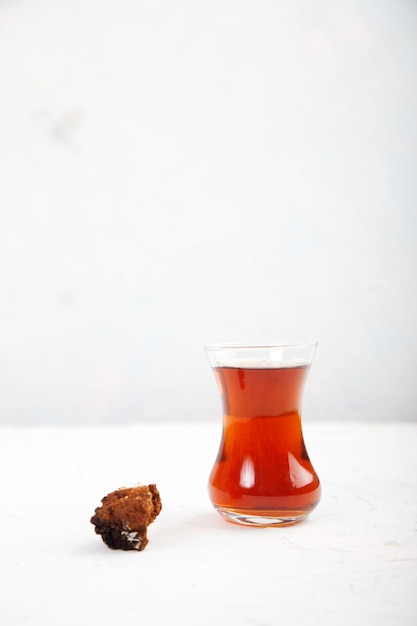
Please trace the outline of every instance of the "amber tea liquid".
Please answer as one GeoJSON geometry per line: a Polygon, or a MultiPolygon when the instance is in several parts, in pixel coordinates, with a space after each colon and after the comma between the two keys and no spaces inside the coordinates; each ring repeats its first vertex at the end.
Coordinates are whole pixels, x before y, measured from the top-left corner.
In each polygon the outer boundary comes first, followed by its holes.
{"type": "Polygon", "coordinates": [[[291,524],[301,520],[316,506],[320,498],[320,483],[306,451],[303,438],[300,411],[301,398],[305,380],[309,370],[309,365],[297,365],[293,367],[265,367],[261,365],[252,364],[244,367],[213,367],[221,395],[223,407],[223,434],[217,458],[209,479],[209,495],[214,507],[230,521],[262,524],[258,518],[263,517],[266,525],[291,524]]]}

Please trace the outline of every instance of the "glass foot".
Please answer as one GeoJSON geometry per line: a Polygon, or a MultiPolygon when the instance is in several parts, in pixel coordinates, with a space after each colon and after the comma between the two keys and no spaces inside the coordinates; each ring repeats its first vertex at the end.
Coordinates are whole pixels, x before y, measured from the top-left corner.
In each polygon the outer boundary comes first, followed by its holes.
{"type": "Polygon", "coordinates": [[[286,512],[263,511],[258,514],[254,512],[248,512],[228,510],[219,507],[215,507],[217,511],[222,517],[228,521],[236,524],[257,527],[279,527],[293,525],[298,523],[305,519],[306,515],[305,513],[296,511],[286,512]]]}

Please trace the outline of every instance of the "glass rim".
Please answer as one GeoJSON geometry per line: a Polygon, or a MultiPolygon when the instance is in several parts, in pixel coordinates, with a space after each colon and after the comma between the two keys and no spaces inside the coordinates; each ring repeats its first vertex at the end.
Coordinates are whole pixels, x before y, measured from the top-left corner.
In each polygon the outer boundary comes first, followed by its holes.
{"type": "Polygon", "coordinates": [[[317,347],[318,342],[314,340],[270,340],[268,341],[250,341],[246,342],[242,341],[236,342],[214,343],[204,345],[204,350],[209,351],[223,350],[250,349],[262,349],[285,348],[298,348],[317,347]]]}

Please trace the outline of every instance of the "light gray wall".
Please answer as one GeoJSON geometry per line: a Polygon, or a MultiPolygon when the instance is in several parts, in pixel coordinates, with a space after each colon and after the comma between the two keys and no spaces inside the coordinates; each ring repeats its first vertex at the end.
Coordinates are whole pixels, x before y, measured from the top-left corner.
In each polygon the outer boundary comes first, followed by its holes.
{"type": "Polygon", "coordinates": [[[320,344],[305,392],[304,419],[417,419],[416,205],[417,141],[417,3],[412,0],[287,0],[136,1],[0,0],[0,420],[3,424],[132,422],[141,419],[217,419],[220,401],[202,346],[206,342],[225,340],[315,338],[320,344]]]}

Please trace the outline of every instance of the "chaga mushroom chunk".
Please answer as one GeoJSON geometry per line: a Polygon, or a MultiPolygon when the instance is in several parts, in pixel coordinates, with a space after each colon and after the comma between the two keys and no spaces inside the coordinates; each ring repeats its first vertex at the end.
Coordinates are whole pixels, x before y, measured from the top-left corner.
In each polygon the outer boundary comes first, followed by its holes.
{"type": "Polygon", "coordinates": [[[111,549],[134,550],[142,551],[148,543],[147,528],[155,519],[162,509],[162,505],[160,495],[155,484],[119,489],[108,494],[102,500],[102,506],[95,509],[95,513],[90,521],[95,527],[95,532],[100,535],[105,544],[111,549]]]}

